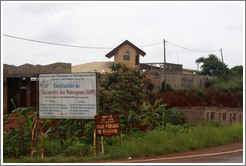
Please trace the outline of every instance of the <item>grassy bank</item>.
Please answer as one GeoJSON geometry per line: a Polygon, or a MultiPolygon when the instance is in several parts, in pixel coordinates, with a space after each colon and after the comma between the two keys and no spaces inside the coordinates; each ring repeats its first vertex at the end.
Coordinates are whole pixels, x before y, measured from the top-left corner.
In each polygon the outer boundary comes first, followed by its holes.
{"type": "Polygon", "coordinates": [[[31,159],[30,157],[10,158],[4,158],[3,162],[12,162],[16,163],[25,162],[29,163],[36,162],[40,163],[44,162],[48,163],[59,162],[69,163],[76,162],[94,162],[100,160],[106,160],[121,159],[130,157],[134,158],[139,157],[144,157],[164,154],[178,152],[182,152],[186,151],[207,148],[222,145],[239,141],[243,140],[243,124],[236,124],[229,126],[220,125],[211,123],[204,124],[198,124],[194,126],[182,126],[168,125],[164,131],[163,127],[156,130],[145,132],[135,132],[128,136],[122,134],[122,146],[117,145],[118,137],[105,137],[105,155],[100,154],[100,155],[93,157],[91,152],[87,157],[71,156],[61,153],[52,157],[44,157],[44,159],[37,157],[31,159]]]}

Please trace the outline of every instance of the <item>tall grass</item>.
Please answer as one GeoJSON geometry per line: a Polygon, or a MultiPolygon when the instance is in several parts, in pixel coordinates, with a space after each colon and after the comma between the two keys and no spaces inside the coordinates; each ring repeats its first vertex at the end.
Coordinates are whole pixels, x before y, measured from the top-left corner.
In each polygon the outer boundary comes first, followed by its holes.
{"type": "MultiPolygon", "coordinates": [[[[16,159],[5,159],[4,162],[84,162],[103,160],[108,160],[124,158],[133,157],[144,157],[164,154],[178,152],[207,148],[230,143],[243,140],[243,124],[236,124],[229,126],[219,125],[215,125],[211,123],[207,124],[203,123],[192,127],[186,127],[178,125],[167,125],[165,130],[162,128],[157,129],[152,131],[135,133],[129,136],[124,137],[122,141],[122,145],[120,147],[118,144],[108,145],[107,143],[107,139],[112,139],[109,137],[105,138],[105,154],[103,155],[101,154],[95,157],[91,156],[82,157],[76,156],[65,157],[62,155],[51,157],[45,157],[43,160],[38,158],[30,159],[29,157],[25,157],[21,158],[16,161],[16,159]]],[[[113,139],[119,139],[117,137],[113,137],[113,139]]]]}
{"type": "Polygon", "coordinates": [[[199,149],[211,147],[239,141],[243,139],[243,129],[242,125],[236,124],[229,127],[224,126],[220,127],[202,126],[198,126],[188,129],[183,129],[179,131],[174,131],[173,129],[149,131],[149,132],[145,134],[143,138],[134,138],[130,140],[123,143],[121,151],[125,151],[127,155],[132,157],[149,156],[183,151],[199,149]]]}

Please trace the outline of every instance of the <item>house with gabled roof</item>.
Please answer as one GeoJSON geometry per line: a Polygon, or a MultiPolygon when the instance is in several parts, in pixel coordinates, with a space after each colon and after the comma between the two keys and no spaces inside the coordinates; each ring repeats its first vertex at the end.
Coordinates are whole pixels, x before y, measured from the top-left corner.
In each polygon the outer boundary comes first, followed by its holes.
{"type": "Polygon", "coordinates": [[[107,54],[105,56],[110,59],[110,58],[114,57],[114,63],[121,63],[126,64],[126,66],[135,68],[139,69],[140,67],[140,55],[143,56],[147,55],[146,54],[144,51],[137,47],[133,44],[127,40],[125,40],[125,41],[111,51],[107,54]]]}
{"type": "Polygon", "coordinates": [[[84,64],[72,66],[72,71],[73,73],[84,72],[92,72],[96,71],[100,73],[109,72],[110,72],[110,68],[109,67],[113,65],[115,63],[122,63],[126,65],[128,67],[133,68],[140,69],[140,56],[144,57],[146,54],[144,51],[139,48],[129,41],[127,40],[125,40],[125,41],[116,47],[108,53],[105,56],[110,59],[113,57],[114,59],[114,61],[108,62],[92,62],[84,64]]]}
{"type": "Polygon", "coordinates": [[[151,79],[154,85],[154,92],[158,92],[161,89],[163,81],[165,81],[164,73],[166,72],[166,82],[171,85],[173,89],[185,89],[194,87],[199,88],[204,87],[206,82],[212,78],[205,76],[197,75],[195,70],[187,70],[183,69],[183,65],[180,64],[166,63],[161,62],[157,63],[140,63],[140,57],[143,57],[147,54],[142,50],[126,39],[125,41],[120,44],[104,56],[110,59],[114,56],[114,61],[98,62],[94,62],[78,65],[72,66],[72,73],[89,72],[95,72],[95,71],[100,73],[111,72],[110,66],[111,66],[115,63],[123,63],[128,67],[136,69],[146,73],[147,77],[151,79]]]}

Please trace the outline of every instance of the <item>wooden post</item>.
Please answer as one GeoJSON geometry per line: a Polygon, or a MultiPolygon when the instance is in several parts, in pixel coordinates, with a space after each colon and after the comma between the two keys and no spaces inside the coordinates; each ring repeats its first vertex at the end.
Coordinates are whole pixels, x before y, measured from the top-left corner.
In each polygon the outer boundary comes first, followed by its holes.
{"type": "Polygon", "coordinates": [[[43,146],[42,131],[41,126],[39,124],[39,116],[38,112],[39,102],[39,89],[38,76],[37,74],[36,87],[36,112],[37,116],[35,120],[35,124],[34,124],[32,132],[31,145],[31,157],[32,157],[34,152],[41,152],[41,156],[43,160],[43,146]],[[35,151],[33,150],[34,142],[35,129],[37,129],[36,134],[36,149],[35,151]],[[39,151],[38,146],[38,136],[40,132],[41,142],[41,148],[39,151]]]}
{"type": "Polygon", "coordinates": [[[104,154],[104,143],[103,136],[101,136],[101,140],[102,148],[102,154],[104,154]]]}
{"type": "MultiPolygon", "coordinates": [[[[41,148],[39,151],[38,146],[38,142],[36,142],[37,148],[35,151],[33,150],[34,138],[35,130],[37,126],[38,122],[39,124],[38,119],[36,119],[35,122],[32,132],[31,145],[31,157],[32,157],[34,152],[41,152],[41,156],[43,160],[43,143],[42,134],[42,130],[40,126],[38,131],[37,129],[37,133],[40,133],[41,141],[41,148]]],[[[38,134],[37,135],[38,137],[38,134]]]]}
{"type": "Polygon", "coordinates": [[[35,123],[32,131],[31,146],[31,158],[33,154],[33,150],[34,136],[35,130],[37,122],[35,119],[35,123]]]}
{"type": "Polygon", "coordinates": [[[94,130],[93,141],[93,153],[94,157],[96,154],[95,150],[95,146],[96,142],[95,144],[96,140],[96,130],[94,130]]]}
{"type": "Polygon", "coordinates": [[[100,137],[96,135],[96,155],[100,154],[99,153],[99,147],[100,143],[99,145],[100,141],[100,137]]]}

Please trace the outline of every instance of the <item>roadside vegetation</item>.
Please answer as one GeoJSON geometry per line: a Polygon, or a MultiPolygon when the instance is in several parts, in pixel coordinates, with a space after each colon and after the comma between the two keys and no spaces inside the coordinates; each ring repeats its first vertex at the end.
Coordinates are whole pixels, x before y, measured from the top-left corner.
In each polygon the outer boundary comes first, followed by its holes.
{"type": "Polygon", "coordinates": [[[45,162],[51,163],[56,162],[94,162],[104,160],[126,159],[129,158],[144,157],[158,155],[170,153],[187,151],[217,146],[243,140],[243,125],[237,124],[227,126],[214,122],[208,122],[189,126],[187,125],[172,125],[168,123],[165,128],[163,127],[159,127],[154,130],[144,132],[142,131],[133,132],[130,134],[121,134],[122,144],[118,144],[119,139],[117,136],[113,137],[104,137],[105,141],[104,145],[105,147],[105,154],[100,154],[97,156],[93,156],[92,151],[92,144],[86,144],[81,141],[75,141],[65,149],[61,148],[59,141],[45,137],[44,150],[44,159],[41,159],[40,154],[36,154],[34,158],[30,158],[29,154],[16,158],[11,157],[9,158],[4,157],[4,162],[25,162],[29,163],[36,162],[40,163],[45,162]]]}
{"type": "Polygon", "coordinates": [[[162,87],[160,91],[156,96],[159,98],[163,98],[167,100],[166,102],[170,105],[175,104],[182,99],[186,100],[182,106],[214,106],[237,107],[243,107],[243,70],[244,70],[243,66],[235,66],[229,69],[227,65],[221,61],[217,56],[211,54],[207,57],[203,57],[196,59],[196,63],[201,66],[201,71],[197,73],[200,75],[215,77],[212,79],[207,80],[203,88],[190,88],[183,90],[173,90],[171,86],[168,83],[166,87],[164,82],[162,83],[162,87]],[[168,92],[168,97],[176,95],[180,99],[175,102],[175,97],[173,101],[168,100],[165,94],[168,92]],[[196,102],[189,102],[193,100],[196,102]],[[164,88],[167,87],[167,89],[164,88]]]}
{"type": "Polygon", "coordinates": [[[111,67],[113,73],[107,73],[104,75],[100,75],[100,84],[99,105],[100,115],[120,114],[121,142],[119,146],[119,136],[104,137],[104,146],[105,154],[100,154],[93,157],[93,133],[95,128],[95,124],[94,120],[83,120],[61,119],[53,120],[49,119],[41,120],[39,124],[42,128],[43,134],[44,159],[41,159],[40,153],[34,153],[33,159],[30,157],[31,145],[31,133],[34,123],[34,121],[37,117],[33,107],[27,108],[19,108],[14,105],[15,108],[11,114],[4,116],[4,126],[15,123],[16,127],[6,132],[3,137],[3,162],[17,163],[22,162],[54,163],[65,162],[94,162],[102,160],[125,159],[129,157],[144,157],[176,152],[180,152],[211,147],[243,140],[243,127],[240,123],[229,126],[216,122],[208,122],[193,124],[186,124],[181,113],[172,108],[167,108],[167,104],[163,103],[162,99],[155,100],[154,102],[150,102],[153,97],[152,89],[153,85],[144,73],[129,68],[122,64],[116,64],[111,67]],[[15,116],[15,121],[9,119],[10,116],[15,116]]]}

